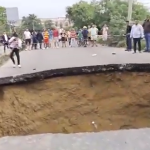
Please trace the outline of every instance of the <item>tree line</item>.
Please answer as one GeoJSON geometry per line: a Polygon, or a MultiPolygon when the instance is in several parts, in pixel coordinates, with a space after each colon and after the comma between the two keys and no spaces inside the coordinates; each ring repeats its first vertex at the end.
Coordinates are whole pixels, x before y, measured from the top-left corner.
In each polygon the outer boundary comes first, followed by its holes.
{"type": "MultiPolygon", "coordinates": [[[[84,1],[82,0],[66,8],[66,16],[74,25],[74,27],[78,29],[84,27],[82,26],[87,26],[93,24],[97,25],[98,29],[101,30],[104,24],[107,24],[109,28],[109,35],[111,35],[106,43],[110,46],[125,47],[126,44],[124,35],[126,30],[126,24],[128,13],[128,1],[126,0],[100,0],[102,1],[93,0],[90,2],[84,1]],[[116,36],[113,35],[118,35],[116,36]]],[[[132,21],[137,20],[143,23],[147,16],[150,15],[150,11],[141,3],[134,3],[133,6],[132,21]]],[[[100,38],[99,41],[101,43],[103,42],[100,38]]]]}
{"type": "MultiPolygon", "coordinates": [[[[118,0],[104,0],[98,1],[94,0],[89,3],[87,1],[83,1],[81,0],[80,2],[73,4],[73,5],[66,8],[66,16],[69,20],[73,22],[75,27],[80,28],[81,28],[86,25],[96,24],[99,29],[105,24],[107,24],[108,25],[110,30],[110,34],[114,34],[116,35],[124,33],[125,28],[128,14],[128,1],[118,0]]],[[[149,11],[143,4],[139,3],[134,3],[133,6],[133,10],[132,19],[135,20],[144,21],[144,17],[145,19],[150,13],[149,11]]]]}

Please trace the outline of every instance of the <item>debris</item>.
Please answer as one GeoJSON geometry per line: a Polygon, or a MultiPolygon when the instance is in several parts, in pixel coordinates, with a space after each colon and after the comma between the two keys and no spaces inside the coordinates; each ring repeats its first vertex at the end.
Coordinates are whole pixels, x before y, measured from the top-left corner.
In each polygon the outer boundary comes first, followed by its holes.
{"type": "Polygon", "coordinates": [[[93,121],[92,120],[92,125],[93,125],[96,130],[97,128],[97,124],[93,121]]]}
{"type": "Polygon", "coordinates": [[[112,55],[116,55],[116,52],[112,52],[112,55]]]}

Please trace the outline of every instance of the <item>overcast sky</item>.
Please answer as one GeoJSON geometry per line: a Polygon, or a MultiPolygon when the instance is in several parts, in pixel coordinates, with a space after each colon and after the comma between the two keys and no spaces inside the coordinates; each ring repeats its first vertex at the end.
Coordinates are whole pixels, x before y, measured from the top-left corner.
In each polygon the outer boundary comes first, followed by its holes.
{"type": "MultiPolygon", "coordinates": [[[[70,6],[75,3],[79,1],[80,0],[0,0],[0,4],[1,6],[10,7],[18,7],[19,11],[19,17],[22,18],[22,16],[27,16],[29,14],[36,14],[38,17],[43,18],[47,18],[64,17],[65,15],[65,8],[68,6],[70,6]]],[[[145,3],[146,3],[150,0],[138,0],[145,3]]],[[[85,1],[89,1],[91,0],[87,0],[85,1]]]]}

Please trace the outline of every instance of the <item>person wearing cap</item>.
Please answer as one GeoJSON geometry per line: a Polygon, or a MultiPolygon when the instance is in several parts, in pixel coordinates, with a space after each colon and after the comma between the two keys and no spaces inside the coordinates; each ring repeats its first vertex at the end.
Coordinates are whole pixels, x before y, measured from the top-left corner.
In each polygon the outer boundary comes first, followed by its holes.
{"type": "Polygon", "coordinates": [[[83,29],[82,33],[84,42],[84,47],[87,47],[88,34],[88,31],[86,26],[84,26],[83,29]]]}

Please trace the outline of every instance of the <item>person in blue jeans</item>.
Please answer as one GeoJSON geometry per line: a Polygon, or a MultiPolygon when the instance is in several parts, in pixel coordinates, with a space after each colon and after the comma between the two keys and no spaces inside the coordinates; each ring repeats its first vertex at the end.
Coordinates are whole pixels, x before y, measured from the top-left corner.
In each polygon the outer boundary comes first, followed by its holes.
{"type": "Polygon", "coordinates": [[[126,44],[127,48],[126,51],[131,51],[132,49],[132,39],[130,37],[131,29],[132,27],[129,23],[129,21],[126,21],[127,25],[126,32],[126,44]]]}
{"type": "Polygon", "coordinates": [[[145,52],[150,52],[150,19],[148,19],[150,18],[146,19],[143,25],[145,38],[146,44],[146,48],[145,52]]]}

